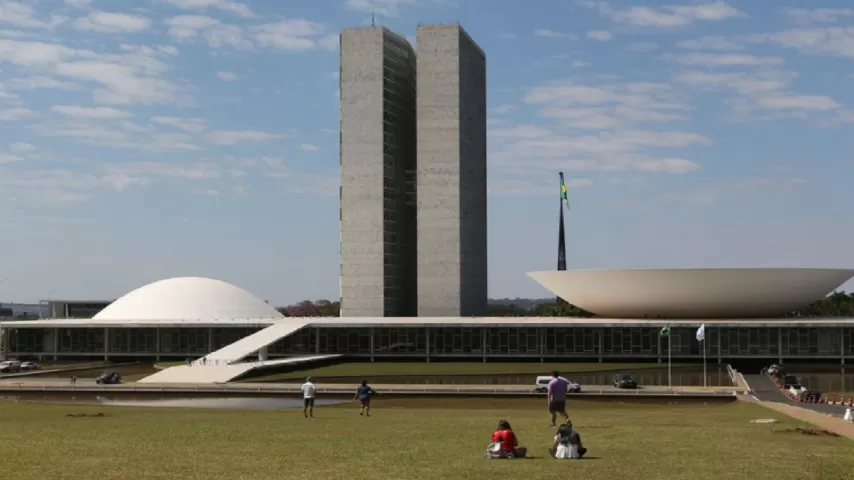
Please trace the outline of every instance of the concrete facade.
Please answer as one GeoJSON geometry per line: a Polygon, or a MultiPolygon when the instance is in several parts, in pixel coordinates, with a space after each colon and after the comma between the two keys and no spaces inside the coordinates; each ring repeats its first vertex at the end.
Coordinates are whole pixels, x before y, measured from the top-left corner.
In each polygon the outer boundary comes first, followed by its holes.
{"type": "Polygon", "coordinates": [[[357,317],[376,316],[412,316],[416,314],[416,251],[414,183],[413,179],[416,161],[415,142],[415,52],[406,40],[384,28],[370,27],[342,30],[340,44],[340,92],[341,109],[340,142],[341,184],[340,197],[341,271],[340,285],[341,315],[357,317]]]}
{"type": "Polygon", "coordinates": [[[487,305],[486,73],[484,53],[458,24],[450,25],[421,25],[417,31],[417,86],[417,140],[418,316],[485,316],[487,305]]]}

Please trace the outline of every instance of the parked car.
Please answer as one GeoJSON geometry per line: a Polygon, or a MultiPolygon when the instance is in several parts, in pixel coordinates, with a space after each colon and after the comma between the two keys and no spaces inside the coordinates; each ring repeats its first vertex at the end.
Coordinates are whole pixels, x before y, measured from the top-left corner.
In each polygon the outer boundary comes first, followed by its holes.
{"type": "Polygon", "coordinates": [[[776,364],[772,364],[763,370],[763,373],[767,374],[774,377],[784,376],[786,373],[782,366],[776,364]]]}
{"type": "Polygon", "coordinates": [[[785,375],[780,381],[780,383],[784,389],[793,389],[799,390],[803,387],[799,379],[793,375],[785,375]]]}
{"type": "Polygon", "coordinates": [[[115,372],[104,372],[96,378],[96,384],[122,384],[122,379],[121,375],[115,372]]]}
{"type": "MultiPolygon", "coordinates": [[[[537,392],[543,393],[547,392],[547,388],[549,383],[553,377],[549,376],[537,376],[534,389],[537,392]]],[[[582,389],[580,384],[566,379],[563,377],[559,377],[567,382],[567,393],[581,393],[582,389]]]]}
{"type": "Polygon", "coordinates": [[[614,387],[624,389],[633,389],[638,388],[638,384],[634,380],[631,375],[627,374],[617,374],[614,376],[613,383],[614,387]]]}
{"type": "Polygon", "coordinates": [[[30,361],[26,361],[21,363],[20,368],[22,370],[37,370],[41,367],[35,362],[30,361]]]}
{"type": "Polygon", "coordinates": [[[8,360],[6,361],[0,362],[0,373],[18,373],[21,369],[21,362],[14,360],[8,360]]]}
{"type": "Polygon", "coordinates": [[[819,402],[822,398],[822,392],[815,390],[805,390],[799,395],[800,401],[804,402],[815,403],[819,402]]]}

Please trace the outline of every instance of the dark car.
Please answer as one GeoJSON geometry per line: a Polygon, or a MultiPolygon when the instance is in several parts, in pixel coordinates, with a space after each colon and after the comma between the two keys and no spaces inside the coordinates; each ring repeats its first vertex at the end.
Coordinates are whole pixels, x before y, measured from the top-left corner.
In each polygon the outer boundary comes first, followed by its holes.
{"type": "Polygon", "coordinates": [[[810,403],[818,403],[822,398],[822,393],[816,390],[807,390],[799,395],[800,401],[810,403]]]}
{"type": "Polygon", "coordinates": [[[121,375],[115,372],[104,372],[99,376],[95,380],[97,384],[122,384],[122,379],[121,375]]]}
{"type": "Polygon", "coordinates": [[[634,380],[631,375],[625,374],[618,374],[614,376],[613,383],[614,387],[618,388],[627,389],[634,389],[638,387],[637,383],[634,380]]]}
{"type": "Polygon", "coordinates": [[[782,385],[784,389],[788,389],[792,388],[799,389],[803,386],[797,377],[793,375],[786,375],[780,380],[780,384],[782,385]]]}

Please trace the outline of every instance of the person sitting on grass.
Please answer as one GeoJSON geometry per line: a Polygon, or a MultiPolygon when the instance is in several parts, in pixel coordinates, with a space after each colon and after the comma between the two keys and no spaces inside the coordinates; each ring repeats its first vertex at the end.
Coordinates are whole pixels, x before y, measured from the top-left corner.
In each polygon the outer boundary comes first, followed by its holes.
{"type": "Polygon", "coordinates": [[[567,421],[566,423],[560,425],[554,437],[553,443],[550,452],[553,457],[559,459],[579,459],[583,457],[587,450],[582,444],[581,439],[579,434],[573,430],[571,422],[567,421]]]}
{"type": "Polygon", "coordinates": [[[492,442],[487,450],[486,458],[504,458],[508,459],[517,458],[525,458],[527,449],[520,446],[517,438],[509,423],[505,420],[500,420],[497,425],[497,429],[492,435],[492,442]]]}
{"type": "Polygon", "coordinates": [[[372,396],[378,394],[368,384],[366,380],[363,380],[358,388],[354,397],[354,401],[358,398],[360,402],[360,415],[365,415],[370,418],[371,405],[370,407],[372,396]]]}

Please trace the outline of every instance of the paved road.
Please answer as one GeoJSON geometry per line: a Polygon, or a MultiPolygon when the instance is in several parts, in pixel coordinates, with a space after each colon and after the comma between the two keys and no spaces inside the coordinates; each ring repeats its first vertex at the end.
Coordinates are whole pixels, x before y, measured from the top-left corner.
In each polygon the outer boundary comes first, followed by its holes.
{"type": "Polygon", "coordinates": [[[778,385],[767,375],[753,374],[745,374],[744,377],[751,388],[755,397],[762,401],[793,405],[820,413],[843,417],[846,410],[846,407],[821,404],[816,404],[800,403],[795,401],[784,392],[780,390],[778,385]]]}

